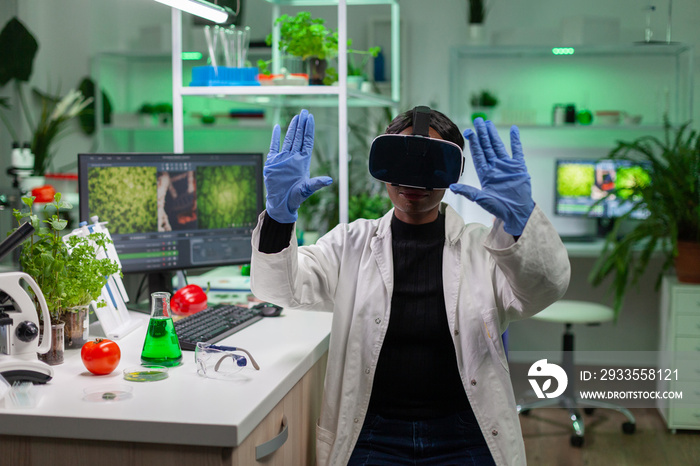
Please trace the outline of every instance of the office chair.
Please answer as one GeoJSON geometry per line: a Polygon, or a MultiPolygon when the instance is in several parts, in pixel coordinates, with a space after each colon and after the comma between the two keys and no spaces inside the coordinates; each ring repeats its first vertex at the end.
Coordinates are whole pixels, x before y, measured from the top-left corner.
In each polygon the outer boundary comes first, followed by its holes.
{"type": "Polygon", "coordinates": [[[531,409],[557,405],[568,410],[574,432],[570,438],[571,446],[580,447],[584,444],[584,421],[578,408],[583,406],[585,414],[592,414],[595,408],[612,409],[622,413],[628,420],[622,424],[623,433],[632,434],[636,429],[636,420],[629,410],[621,406],[607,402],[580,398],[577,394],[575,387],[576,372],[574,365],[574,335],[572,331],[572,324],[598,325],[602,323],[612,321],[614,317],[614,312],[610,307],[595,303],[579,301],[560,300],[531,318],[547,322],[563,323],[565,327],[562,346],[563,356],[561,365],[568,378],[568,384],[563,394],[557,398],[539,399],[530,402],[517,404],[516,407],[519,414],[527,415],[531,409]]]}

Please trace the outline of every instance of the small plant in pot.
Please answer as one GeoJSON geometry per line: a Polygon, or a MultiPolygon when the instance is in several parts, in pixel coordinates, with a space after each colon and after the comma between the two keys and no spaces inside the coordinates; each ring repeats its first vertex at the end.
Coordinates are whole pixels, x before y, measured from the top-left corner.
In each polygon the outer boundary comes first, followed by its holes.
{"type": "Polygon", "coordinates": [[[678,281],[689,283],[700,283],[700,135],[689,127],[689,123],[674,128],[666,119],[665,124],[665,136],[662,140],[653,136],[643,136],[631,142],[619,142],[607,158],[650,164],[648,181],[618,186],[606,196],[621,196],[633,204],[631,210],[615,221],[612,231],[608,234],[603,252],[590,274],[589,281],[596,286],[601,284],[608,276],[612,276],[611,288],[615,295],[614,306],[617,317],[629,286],[634,285],[645,271],[653,254],[660,252],[664,260],[657,282],[657,289],[665,272],[675,266],[678,281]],[[648,211],[647,219],[637,221],[632,230],[623,234],[623,222],[641,210],[648,211]]]}
{"type": "MultiPolygon", "coordinates": [[[[107,258],[98,258],[99,248],[104,248],[110,241],[103,233],[93,233],[86,236],[69,235],[65,241],[61,234],[68,222],[58,216],[61,209],[70,209],[71,205],[61,199],[61,193],[55,193],[54,202],[44,206],[45,219],[41,220],[33,211],[34,197],[23,197],[22,202],[29,209],[25,212],[15,209],[13,214],[19,224],[27,220],[34,226],[35,232],[23,245],[20,254],[20,268],[36,281],[44,295],[53,324],[65,323],[66,327],[66,347],[80,348],[85,340],[85,319],[78,321],[75,314],[82,312],[87,319],[87,306],[93,301],[99,298],[107,277],[120,271],[117,263],[107,258]],[[71,329],[71,322],[80,326],[76,329],[71,329]]],[[[56,364],[62,362],[62,348],[53,346],[48,354],[46,362],[56,364]],[[53,362],[53,358],[59,358],[58,362],[53,362]]],[[[106,306],[105,302],[97,302],[98,307],[106,306]]]]}
{"type": "Polygon", "coordinates": [[[473,121],[475,118],[480,117],[485,120],[494,118],[494,108],[498,105],[499,101],[497,97],[494,94],[487,90],[483,90],[472,94],[470,98],[470,102],[472,110],[471,120],[473,121]]]}
{"type": "MultiPolygon", "coordinates": [[[[309,83],[313,85],[330,84],[332,80],[325,79],[327,71],[332,75],[337,71],[328,68],[328,61],[338,56],[338,32],[329,30],[325,25],[325,20],[321,18],[313,18],[309,12],[301,11],[294,16],[282,15],[275,20],[275,25],[280,25],[279,50],[289,55],[300,57],[308,65],[309,83]]],[[[348,53],[361,54],[372,54],[376,56],[379,50],[373,53],[374,48],[367,51],[362,51],[348,49],[348,53]]],[[[268,62],[259,60],[258,65],[261,73],[268,73],[268,62]]],[[[268,45],[272,45],[272,33],[265,38],[268,45]]],[[[351,44],[351,40],[348,40],[348,48],[351,44]]]]}
{"type": "MultiPolygon", "coordinates": [[[[357,89],[361,88],[361,84],[368,79],[366,68],[370,58],[376,58],[381,50],[381,47],[372,47],[366,51],[351,50],[348,54],[347,68],[348,82],[348,87],[357,89]]],[[[347,45],[351,45],[350,40],[347,45]]]]}
{"type": "MultiPolygon", "coordinates": [[[[299,57],[306,62],[309,70],[309,84],[323,84],[323,80],[327,66],[327,60],[337,56],[338,46],[338,37],[337,32],[333,32],[326,28],[324,19],[318,18],[313,18],[309,12],[301,11],[295,17],[284,14],[275,20],[275,24],[280,26],[279,50],[293,56],[299,57]]],[[[258,60],[258,66],[263,74],[267,72],[267,62],[258,60]]],[[[265,38],[268,45],[272,45],[272,33],[265,38]]]]}

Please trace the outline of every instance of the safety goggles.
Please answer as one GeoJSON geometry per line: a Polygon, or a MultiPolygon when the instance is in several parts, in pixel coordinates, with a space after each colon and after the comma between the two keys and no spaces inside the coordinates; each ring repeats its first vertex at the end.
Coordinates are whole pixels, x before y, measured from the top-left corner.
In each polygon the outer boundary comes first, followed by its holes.
{"type": "Polygon", "coordinates": [[[223,379],[229,378],[238,373],[247,366],[249,361],[256,370],[260,370],[259,366],[251,354],[245,349],[238,347],[221,346],[198,342],[195,348],[195,359],[197,367],[197,371],[199,375],[210,378],[223,379]]]}

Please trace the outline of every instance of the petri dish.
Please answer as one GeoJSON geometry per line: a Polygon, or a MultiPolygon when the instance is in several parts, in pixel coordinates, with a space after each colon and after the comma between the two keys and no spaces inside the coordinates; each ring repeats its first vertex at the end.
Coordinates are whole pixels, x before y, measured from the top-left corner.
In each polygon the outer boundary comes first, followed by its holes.
{"type": "Polygon", "coordinates": [[[113,402],[126,400],[132,398],[132,387],[125,384],[110,384],[112,385],[97,386],[84,389],[84,395],[83,399],[86,401],[97,402],[113,402]]]}
{"type": "Polygon", "coordinates": [[[168,378],[168,368],[164,366],[150,365],[142,365],[138,366],[134,366],[124,369],[123,373],[125,380],[133,382],[150,382],[162,380],[168,378]]]}

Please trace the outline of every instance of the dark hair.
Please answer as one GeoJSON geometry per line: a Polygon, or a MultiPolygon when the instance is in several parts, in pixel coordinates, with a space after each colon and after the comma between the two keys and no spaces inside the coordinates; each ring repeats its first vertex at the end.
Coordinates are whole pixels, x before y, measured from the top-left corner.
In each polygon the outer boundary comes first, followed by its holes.
{"type": "MultiPolygon", "coordinates": [[[[430,118],[430,125],[443,139],[456,144],[463,150],[465,145],[463,136],[458,127],[446,116],[437,110],[431,109],[430,118]]],[[[385,134],[399,134],[407,128],[413,126],[413,115],[414,109],[403,112],[392,120],[385,130],[385,134]]]]}

